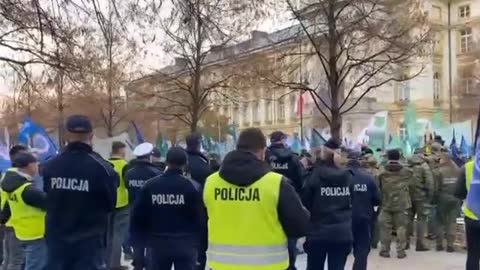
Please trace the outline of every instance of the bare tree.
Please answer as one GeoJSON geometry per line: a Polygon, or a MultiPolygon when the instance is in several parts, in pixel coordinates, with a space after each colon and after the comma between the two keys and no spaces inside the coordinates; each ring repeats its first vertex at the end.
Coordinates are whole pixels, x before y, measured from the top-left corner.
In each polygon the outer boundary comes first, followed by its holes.
{"type": "Polygon", "coordinates": [[[292,27],[292,33],[296,33],[293,39],[299,46],[291,46],[280,56],[269,58],[266,69],[270,70],[265,77],[270,83],[310,95],[316,107],[330,127],[332,136],[336,140],[341,141],[342,116],[354,109],[364,97],[374,90],[394,83],[413,79],[423,71],[422,57],[429,55],[430,43],[430,30],[426,22],[426,16],[417,2],[413,0],[398,1],[392,0],[307,0],[295,6],[291,0],[285,0],[289,10],[298,24],[292,27]]]}
{"type": "Polygon", "coordinates": [[[230,65],[235,58],[235,53],[227,51],[226,47],[234,42],[253,26],[254,19],[265,10],[263,5],[265,1],[235,0],[171,0],[172,9],[171,14],[168,18],[159,21],[159,25],[166,35],[167,39],[162,45],[166,52],[177,60],[175,66],[159,70],[153,80],[152,88],[144,89],[133,87],[131,91],[154,98],[159,101],[154,104],[164,117],[178,120],[189,127],[191,131],[196,131],[203,116],[213,105],[213,99],[222,97],[235,100],[236,88],[233,83],[237,74],[235,68],[230,65]]]}

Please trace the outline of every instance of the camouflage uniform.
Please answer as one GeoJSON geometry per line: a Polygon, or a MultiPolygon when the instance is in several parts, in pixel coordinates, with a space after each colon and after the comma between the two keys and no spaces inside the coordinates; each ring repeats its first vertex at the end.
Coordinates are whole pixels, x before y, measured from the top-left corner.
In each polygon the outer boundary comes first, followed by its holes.
{"type": "Polygon", "coordinates": [[[425,244],[425,240],[426,224],[434,189],[434,183],[432,171],[427,163],[418,155],[413,155],[409,160],[410,167],[414,175],[410,180],[410,195],[412,203],[412,207],[410,213],[408,232],[410,238],[413,234],[413,228],[415,215],[417,216],[416,231],[417,240],[416,245],[416,251],[423,251],[428,250],[425,244]]]}
{"type": "Polygon", "coordinates": [[[436,218],[437,224],[437,250],[443,250],[443,241],[446,237],[447,245],[447,251],[452,252],[454,251],[454,245],[456,230],[456,219],[458,216],[461,203],[454,195],[456,181],[460,173],[459,168],[447,157],[443,157],[442,162],[437,170],[434,174],[435,178],[437,191],[435,200],[437,204],[437,214],[436,218]]]}
{"type": "Polygon", "coordinates": [[[397,254],[400,259],[406,256],[405,251],[407,236],[408,217],[411,204],[409,186],[409,181],[413,176],[413,172],[409,169],[402,166],[399,162],[389,161],[380,171],[378,176],[382,200],[382,207],[379,218],[380,230],[380,235],[382,247],[380,254],[383,257],[389,257],[392,234],[392,230],[395,230],[397,237],[397,254]]]}

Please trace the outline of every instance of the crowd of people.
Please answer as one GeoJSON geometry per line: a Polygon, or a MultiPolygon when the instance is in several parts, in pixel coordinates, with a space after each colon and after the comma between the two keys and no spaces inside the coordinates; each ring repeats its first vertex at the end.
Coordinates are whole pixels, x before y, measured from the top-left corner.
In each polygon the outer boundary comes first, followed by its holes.
{"type": "MultiPolygon", "coordinates": [[[[126,144],[114,141],[110,159],[106,160],[92,150],[93,125],[87,117],[75,114],[66,120],[67,145],[59,154],[39,165],[37,158],[26,146],[16,145],[9,151],[13,167],[2,175],[0,223],[3,224],[3,270],[117,270],[130,268],[122,264],[122,256],[137,270],[193,270],[295,270],[299,239],[305,237],[304,249],[307,254],[307,270],[324,269],[327,260],[329,270],[345,269],[347,257],[353,251],[354,261],[353,270],[366,270],[371,248],[378,248],[380,257],[390,258],[393,238],[397,244],[396,256],[400,259],[406,258],[411,239],[416,239],[415,250],[421,252],[431,249],[427,237],[436,240],[436,251],[455,252],[456,219],[460,216],[461,201],[466,198],[473,175],[473,161],[459,169],[440,140],[425,148],[417,150],[413,156],[406,159],[398,149],[389,149],[378,162],[372,150],[363,147],[361,151],[345,149],[333,139],[311,152],[293,153],[286,144],[287,135],[279,131],[270,134],[270,146],[261,130],[252,128],[241,131],[235,150],[227,154],[221,162],[215,157],[208,158],[201,151],[201,134],[191,134],[186,139],[186,149],[172,146],[164,158],[155,146],[147,142],[135,147],[132,160],[126,161],[126,144]]],[[[467,270],[478,270],[480,258],[480,224],[476,214],[465,205],[464,209],[467,231],[467,270]]]]}

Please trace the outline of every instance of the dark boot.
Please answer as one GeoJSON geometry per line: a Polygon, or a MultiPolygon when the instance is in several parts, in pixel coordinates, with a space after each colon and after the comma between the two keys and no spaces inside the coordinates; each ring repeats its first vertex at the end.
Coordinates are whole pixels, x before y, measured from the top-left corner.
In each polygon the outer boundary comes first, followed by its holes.
{"type": "Polygon", "coordinates": [[[428,251],[431,250],[422,243],[418,242],[417,242],[416,245],[416,251],[421,252],[428,251]]]}
{"type": "Polygon", "coordinates": [[[446,251],[446,252],[451,253],[455,252],[455,250],[453,246],[447,246],[446,251]]]}
{"type": "Polygon", "coordinates": [[[443,245],[437,244],[436,249],[436,251],[443,251],[444,249],[443,245]]]}
{"type": "Polygon", "coordinates": [[[399,259],[403,259],[407,257],[407,255],[405,251],[398,251],[397,254],[397,258],[399,259]]]}
{"type": "Polygon", "coordinates": [[[388,251],[380,251],[379,256],[385,258],[390,258],[390,252],[388,251]]]}

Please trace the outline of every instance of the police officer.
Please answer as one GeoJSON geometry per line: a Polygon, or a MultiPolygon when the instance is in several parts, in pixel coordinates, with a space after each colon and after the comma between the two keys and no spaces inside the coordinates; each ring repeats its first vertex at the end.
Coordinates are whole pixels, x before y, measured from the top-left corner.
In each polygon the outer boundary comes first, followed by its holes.
{"type": "Polygon", "coordinates": [[[109,237],[107,247],[107,265],[109,265],[109,269],[113,270],[128,269],[128,267],[121,265],[122,244],[128,231],[129,213],[129,209],[128,204],[129,202],[127,185],[126,185],[124,177],[124,170],[127,164],[126,158],[126,146],[123,142],[115,141],[112,144],[111,156],[108,161],[114,166],[114,169],[120,177],[120,183],[117,189],[117,197],[116,208],[111,217],[110,231],[108,237],[109,237]]]}
{"type": "Polygon", "coordinates": [[[348,156],[348,161],[347,165],[353,175],[352,180],[353,191],[352,200],[352,227],[354,243],[353,244],[353,251],[355,259],[353,266],[353,270],[367,270],[367,260],[371,244],[371,222],[375,212],[374,208],[380,204],[380,196],[378,188],[374,181],[373,176],[368,173],[365,169],[361,168],[359,161],[360,157],[360,153],[354,152],[350,152],[348,156]]]}
{"type": "Polygon", "coordinates": [[[443,243],[445,237],[446,239],[447,245],[446,252],[454,252],[454,244],[456,232],[456,220],[461,204],[459,200],[454,196],[456,183],[457,179],[460,174],[460,170],[450,157],[446,149],[441,152],[440,161],[436,177],[438,190],[436,195],[437,211],[437,245],[436,250],[440,251],[444,250],[444,245],[443,243]]]}
{"type": "MultiPolygon", "coordinates": [[[[276,131],[271,134],[270,140],[271,144],[267,150],[266,160],[268,161],[274,172],[278,173],[291,180],[293,185],[298,194],[300,192],[303,185],[303,180],[304,172],[303,166],[300,162],[299,158],[290,149],[286,147],[286,143],[287,135],[280,131],[276,131]]],[[[289,257],[290,263],[289,270],[296,270],[295,264],[297,255],[296,238],[289,239],[289,257]]]]}
{"type": "Polygon", "coordinates": [[[161,158],[162,158],[161,152],[159,148],[155,146],[152,152],[152,163],[162,172],[164,172],[166,168],[166,166],[165,162],[163,162],[161,158]]]}
{"type": "Polygon", "coordinates": [[[150,270],[170,270],[173,264],[176,270],[195,270],[197,259],[198,239],[201,228],[205,223],[205,212],[201,198],[200,187],[197,183],[183,176],[183,172],[187,162],[186,152],[182,148],[174,147],[168,151],[166,159],[168,170],[163,174],[148,181],[138,196],[132,211],[132,231],[136,234],[145,234],[151,252],[150,257],[150,270]]]}
{"type": "Polygon", "coordinates": [[[2,197],[8,198],[2,210],[2,219],[9,219],[11,225],[14,229],[16,237],[21,241],[24,249],[25,257],[25,270],[42,270],[46,267],[47,248],[44,240],[45,230],[45,222],[46,194],[33,185],[33,178],[38,172],[38,164],[37,160],[33,154],[26,152],[21,152],[14,156],[14,162],[18,169],[14,171],[7,172],[1,184],[2,190],[2,197]]]}
{"type": "MultiPolygon", "coordinates": [[[[198,183],[203,187],[206,180],[212,173],[208,158],[201,153],[201,145],[202,135],[198,133],[193,133],[187,136],[186,141],[188,159],[187,170],[187,174],[190,178],[198,183]]],[[[207,232],[205,231],[200,241],[198,256],[198,262],[199,260],[198,269],[200,270],[204,270],[206,263],[206,252],[208,245],[207,236],[207,232]]]]}
{"type": "Polygon", "coordinates": [[[352,247],[353,238],[352,229],[351,173],[347,170],[338,167],[340,155],[339,150],[339,145],[335,140],[331,139],[315,153],[316,159],[312,174],[306,180],[302,193],[302,200],[307,208],[311,213],[311,229],[307,235],[305,246],[305,250],[308,254],[307,269],[324,269],[325,260],[328,258],[328,270],[337,270],[344,269],[347,257],[352,247]]]}
{"type": "MultiPolygon", "coordinates": [[[[4,244],[0,245],[5,247],[4,253],[4,258],[3,262],[4,270],[21,270],[24,262],[24,254],[22,246],[20,241],[16,237],[12,226],[8,220],[5,225],[5,229],[4,244]]],[[[9,154],[10,160],[14,162],[12,162],[12,167],[2,174],[2,180],[8,172],[13,172],[18,170],[16,163],[15,165],[16,154],[23,152],[29,152],[28,147],[21,145],[15,145],[10,149],[9,154]]],[[[7,201],[7,197],[1,197],[1,206],[2,210],[7,201]]]]}
{"type": "MultiPolygon", "coordinates": [[[[410,180],[410,194],[412,203],[412,207],[410,213],[408,231],[408,239],[413,235],[415,218],[415,216],[417,217],[416,224],[416,251],[428,251],[429,249],[425,243],[425,236],[427,225],[427,219],[429,211],[429,207],[433,196],[434,186],[434,181],[432,172],[429,166],[423,159],[420,153],[415,153],[408,161],[411,169],[414,175],[410,180]]],[[[409,242],[407,239],[407,246],[409,242]]]]}
{"type": "Polygon", "coordinates": [[[43,168],[44,188],[47,195],[46,239],[48,248],[48,257],[47,270],[106,270],[105,253],[108,218],[115,208],[116,202],[116,191],[119,184],[119,177],[109,162],[103,159],[92,150],[93,127],[90,120],[86,116],[74,115],[67,118],[65,130],[68,143],[63,152],[49,160],[43,168]]]}
{"type": "Polygon", "coordinates": [[[208,178],[204,188],[203,198],[208,214],[208,264],[210,268],[217,270],[231,270],[288,269],[289,261],[287,243],[289,238],[298,238],[305,235],[308,225],[308,212],[302,205],[295,191],[286,178],[279,174],[272,172],[269,165],[265,162],[266,138],[260,129],[254,128],[243,130],[238,139],[237,150],[228,153],[224,160],[219,172],[213,174],[208,178]]]}
{"type": "Polygon", "coordinates": [[[378,177],[380,189],[382,196],[382,205],[379,218],[381,241],[381,246],[380,257],[390,258],[390,250],[392,234],[392,230],[396,231],[397,241],[397,258],[402,259],[407,256],[405,251],[407,240],[407,235],[408,217],[411,205],[409,186],[409,180],[413,177],[413,173],[410,169],[403,166],[400,162],[401,155],[399,150],[394,149],[387,152],[387,163],[381,170],[378,177]]]}
{"type": "Polygon", "coordinates": [[[455,191],[455,196],[461,200],[465,200],[463,207],[463,212],[465,216],[465,224],[467,248],[467,253],[466,270],[480,270],[480,218],[480,213],[476,213],[471,210],[471,206],[467,201],[468,196],[471,196],[470,191],[474,173],[475,162],[480,162],[472,160],[465,164],[457,181],[455,191]]]}
{"type": "MultiPolygon", "coordinates": [[[[134,149],[133,154],[137,157],[129,163],[128,168],[125,174],[126,181],[128,184],[129,197],[132,205],[136,202],[137,196],[139,196],[141,190],[147,181],[162,174],[159,168],[152,163],[152,152],[154,148],[152,144],[147,142],[139,145],[134,149]]],[[[145,259],[146,249],[146,245],[144,235],[135,234],[130,227],[130,240],[133,246],[133,265],[135,270],[141,270],[145,268],[147,263],[145,259]]]]}

